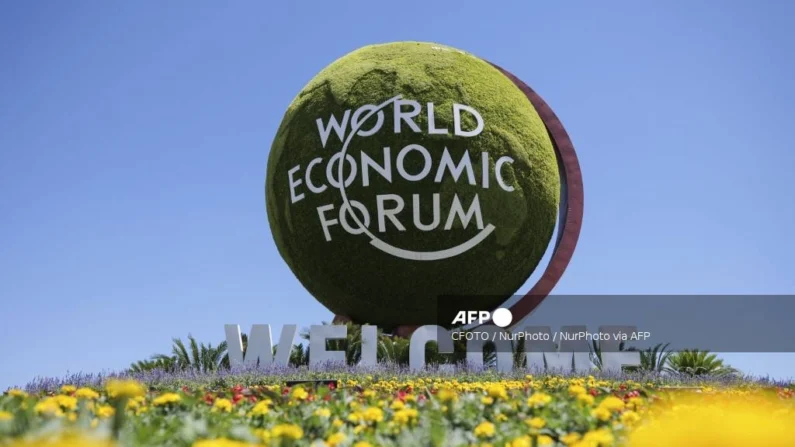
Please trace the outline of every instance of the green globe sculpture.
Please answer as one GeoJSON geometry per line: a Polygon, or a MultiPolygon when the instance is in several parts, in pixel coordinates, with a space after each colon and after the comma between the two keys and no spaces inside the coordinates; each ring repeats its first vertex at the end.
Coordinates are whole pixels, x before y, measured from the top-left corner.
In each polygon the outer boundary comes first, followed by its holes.
{"type": "Polygon", "coordinates": [[[265,190],[268,218],[277,248],[294,274],[312,295],[336,315],[390,329],[400,325],[443,324],[453,321],[444,300],[454,300],[459,309],[494,309],[515,293],[534,271],[548,247],[556,221],[561,183],[553,144],[542,121],[528,98],[509,78],[486,61],[463,51],[435,43],[398,42],[363,47],[337,60],[317,74],[291,103],[274,138],[268,161],[265,190]]]}

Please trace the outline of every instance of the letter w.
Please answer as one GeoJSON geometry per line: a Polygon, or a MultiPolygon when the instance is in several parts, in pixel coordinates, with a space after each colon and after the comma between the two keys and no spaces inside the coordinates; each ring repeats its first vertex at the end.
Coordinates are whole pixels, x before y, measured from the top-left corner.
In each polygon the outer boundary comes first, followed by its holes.
{"type": "Polygon", "coordinates": [[[350,113],[350,110],[345,110],[341,124],[337,121],[336,117],[332,114],[329,119],[328,125],[324,126],[323,120],[319,117],[316,121],[322,144],[322,147],[325,148],[329,136],[332,129],[335,130],[340,142],[344,141],[345,135],[350,113]]]}
{"type": "Polygon", "coordinates": [[[251,366],[265,367],[274,363],[278,365],[287,365],[295,341],[297,330],[297,325],[284,325],[282,329],[277,350],[274,358],[272,337],[270,325],[254,324],[247,338],[247,346],[244,348],[239,325],[233,324],[225,324],[225,331],[230,367],[251,366]]]}

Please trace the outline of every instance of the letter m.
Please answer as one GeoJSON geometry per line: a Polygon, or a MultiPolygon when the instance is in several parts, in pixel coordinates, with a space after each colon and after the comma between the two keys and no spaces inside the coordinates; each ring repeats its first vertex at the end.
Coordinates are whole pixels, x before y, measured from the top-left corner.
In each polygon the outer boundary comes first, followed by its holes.
{"type": "Polygon", "coordinates": [[[443,230],[449,230],[452,228],[456,215],[460,220],[464,229],[465,229],[474,215],[476,222],[477,228],[482,230],[484,228],[481,210],[479,202],[479,198],[476,193],[468,211],[465,213],[457,194],[454,194],[452,205],[446,222],[443,230]]]}

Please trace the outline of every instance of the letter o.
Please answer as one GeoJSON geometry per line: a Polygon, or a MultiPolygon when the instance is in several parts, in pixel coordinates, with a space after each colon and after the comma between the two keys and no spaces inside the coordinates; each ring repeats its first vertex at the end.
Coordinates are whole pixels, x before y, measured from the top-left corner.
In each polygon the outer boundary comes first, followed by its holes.
{"type": "MultiPolygon", "coordinates": [[[[340,188],[340,184],[339,179],[335,179],[334,174],[339,169],[334,169],[335,161],[339,162],[341,158],[341,153],[337,152],[330,158],[326,168],[326,173],[329,184],[335,188],[340,188]]],[[[357,169],[357,165],[354,158],[350,154],[346,154],[345,160],[351,165],[351,173],[344,181],[344,186],[347,187],[351,185],[356,177],[357,169]]],[[[343,176],[344,174],[344,166],[343,168],[343,176]]]]}
{"type": "Polygon", "coordinates": [[[340,209],[340,215],[339,217],[341,226],[350,234],[356,235],[364,233],[370,224],[370,216],[365,206],[359,202],[354,200],[350,200],[343,204],[340,209]],[[349,225],[347,217],[347,213],[354,213],[351,207],[355,208],[361,211],[363,215],[362,227],[354,228],[349,225]]]}
{"type": "Polygon", "coordinates": [[[405,179],[409,181],[418,181],[427,176],[431,169],[432,160],[429,152],[423,146],[416,144],[409,144],[402,149],[399,153],[396,161],[399,174],[405,179]],[[407,154],[412,150],[420,152],[423,156],[425,161],[425,165],[420,173],[413,175],[407,173],[404,164],[404,160],[407,154]]]}
{"type": "MultiPolygon", "coordinates": [[[[376,114],[377,118],[377,122],[371,129],[367,131],[363,130],[358,130],[357,135],[364,137],[370,136],[376,133],[382,126],[384,120],[384,116],[383,111],[379,110],[376,114]]],[[[375,110],[377,106],[368,104],[360,107],[356,110],[352,116],[352,125],[355,130],[363,123],[358,122],[360,118],[363,113],[368,111],[375,110]]]]}

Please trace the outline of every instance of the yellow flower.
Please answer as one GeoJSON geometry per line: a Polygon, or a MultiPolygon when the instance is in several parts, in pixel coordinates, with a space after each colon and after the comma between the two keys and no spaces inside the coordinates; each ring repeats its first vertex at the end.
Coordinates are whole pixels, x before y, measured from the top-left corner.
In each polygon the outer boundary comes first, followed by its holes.
{"type": "Polygon", "coordinates": [[[365,441],[359,441],[352,446],[355,447],[374,447],[369,442],[365,441]]]}
{"type": "Polygon", "coordinates": [[[622,423],[627,426],[634,426],[641,419],[639,415],[635,411],[629,410],[622,413],[620,419],[622,423]]]}
{"type": "Polygon", "coordinates": [[[595,418],[600,420],[601,421],[606,421],[610,419],[612,415],[612,413],[607,409],[600,406],[600,407],[597,408],[591,411],[591,415],[595,418]]]}
{"type": "MultiPolygon", "coordinates": [[[[594,445],[602,447],[607,446],[613,445],[614,441],[614,436],[609,430],[605,428],[600,428],[602,429],[593,430],[586,433],[583,438],[581,442],[587,445],[593,446],[594,445]]],[[[657,445],[670,445],[668,444],[654,444],[657,445]]]]}
{"type": "Polygon", "coordinates": [[[275,426],[274,426],[271,432],[272,436],[275,437],[296,440],[303,438],[303,431],[301,427],[297,425],[293,424],[280,424],[275,426]]]}
{"type": "Polygon", "coordinates": [[[538,446],[543,446],[552,445],[554,444],[554,440],[549,436],[545,435],[541,435],[539,436],[538,437],[538,446]]]}
{"type": "Polygon", "coordinates": [[[331,411],[327,408],[321,408],[323,407],[316,409],[313,414],[319,417],[326,418],[330,417],[331,413],[331,411]]]}
{"type": "Polygon", "coordinates": [[[577,385],[573,385],[569,386],[568,391],[571,396],[578,396],[587,392],[585,388],[583,386],[577,385]]]}
{"type": "Polygon", "coordinates": [[[115,411],[113,407],[109,405],[101,405],[95,412],[96,415],[101,418],[107,418],[112,417],[115,413],[115,411]]]}
{"type": "Polygon", "coordinates": [[[99,398],[99,393],[89,388],[81,387],[74,392],[74,397],[81,399],[86,399],[93,400],[99,398]]]}
{"type": "Polygon", "coordinates": [[[50,398],[46,398],[38,402],[34,407],[34,411],[38,414],[45,416],[63,416],[63,411],[57,401],[51,397],[50,398]]]}
{"type": "Polygon", "coordinates": [[[197,441],[193,443],[192,447],[245,447],[254,446],[254,444],[247,443],[239,441],[222,438],[217,438],[219,439],[203,440],[197,441]]]}
{"type": "Polygon", "coordinates": [[[141,384],[133,380],[109,380],[106,385],[106,390],[110,398],[132,398],[145,395],[146,391],[145,387],[141,384]]]}
{"type": "Polygon", "coordinates": [[[180,395],[175,393],[165,393],[153,399],[152,404],[154,406],[164,406],[170,404],[175,404],[180,403],[182,399],[180,395]]]}
{"type": "Polygon", "coordinates": [[[13,416],[10,412],[4,411],[0,411],[0,421],[6,421],[13,420],[13,416]]]}
{"type": "Polygon", "coordinates": [[[60,389],[62,393],[69,394],[75,392],[77,388],[75,386],[71,385],[62,385],[60,389]]]}
{"type": "Polygon", "coordinates": [[[391,409],[395,410],[399,410],[404,408],[405,407],[405,403],[401,401],[396,399],[397,400],[394,400],[390,406],[391,409]]]}
{"type": "Polygon", "coordinates": [[[588,406],[593,405],[593,404],[595,400],[593,396],[589,394],[581,394],[577,396],[577,401],[583,404],[588,406]]]}
{"type": "Polygon", "coordinates": [[[539,429],[543,428],[546,424],[546,422],[543,418],[539,417],[535,417],[525,420],[525,422],[530,428],[539,429]]]}
{"type": "Polygon", "coordinates": [[[52,397],[55,401],[62,409],[67,410],[72,410],[76,409],[77,405],[77,400],[75,397],[63,395],[57,395],[52,397]]]}
{"type": "Polygon", "coordinates": [[[223,412],[230,413],[233,407],[232,401],[224,398],[220,398],[215,400],[212,410],[214,412],[223,412]]]}
{"type": "Polygon", "coordinates": [[[7,391],[7,394],[13,397],[17,397],[24,398],[28,396],[28,395],[29,394],[22,390],[18,389],[14,388],[16,389],[11,389],[7,391]]]}
{"type": "Polygon", "coordinates": [[[448,388],[440,389],[437,395],[438,399],[442,402],[452,402],[457,401],[458,397],[457,393],[453,390],[448,388]]]}
{"type": "Polygon", "coordinates": [[[116,445],[113,441],[106,439],[101,439],[79,436],[72,433],[66,433],[55,439],[46,439],[30,441],[20,440],[7,445],[14,447],[112,447],[116,445]]]}
{"type": "Polygon", "coordinates": [[[664,445],[688,445],[729,447],[742,446],[777,446],[792,445],[792,441],[795,437],[795,427],[790,416],[774,416],[776,408],[787,408],[791,403],[778,401],[774,399],[754,401],[746,398],[727,395],[709,403],[695,396],[691,397],[692,405],[687,405],[688,398],[680,397],[681,404],[677,410],[665,409],[657,416],[646,422],[631,433],[628,442],[634,447],[642,447],[664,445]]]}
{"type": "Polygon", "coordinates": [[[407,408],[399,410],[394,413],[393,418],[398,424],[405,425],[415,422],[418,418],[418,410],[411,408],[407,408]]]}
{"type": "Polygon", "coordinates": [[[542,392],[533,393],[528,399],[527,405],[531,407],[542,407],[547,404],[552,400],[551,396],[542,392]]]}
{"type": "Polygon", "coordinates": [[[522,436],[518,438],[517,438],[510,442],[506,443],[506,447],[532,447],[532,439],[528,436],[522,436]]]}
{"type": "Polygon", "coordinates": [[[638,397],[631,397],[627,403],[627,407],[637,410],[644,406],[644,400],[638,397]]]}
{"type": "Polygon", "coordinates": [[[502,385],[498,384],[493,384],[495,385],[490,385],[487,389],[488,395],[493,398],[498,399],[507,399],[508,396],[506,388],[502,385]]]}
{"type": "Polygon", "coordinates": [[[581,435],[579,433],[573,432],[565,435],[560,438],[561,442],[566,445],[570,445],[574,444],[580,440],[581,439],[581,435]]]}
{"type": "Polygon", "coordinates": [[[345,434],[341,432],[337,432],[326,439],[326,443],[331,447],[335,447],[346,440],[346,436],[345,434]]]}
{"type": "Polygon", "coordinates": [[[268,399],[266,399],[256,403],[252,409],[249,413],[250,416],[262,416],[267,415],[270,410],[270,405],[272,401],[268,399]]]}
{"type": "Polygon", "coordinates": [[[131,410],[135,410],[141,408],[144,404],[146,399],[142,396],[140,396],[135,398],[128,400],[126,407],[127,409],[131,410]]]}
{"type": "Polygon", "coordinates": [[[334,419],[331,425],[335,428],[338,428],[345,424],[344,423],[343,421],[337,418],[335,419],[334,419]]]}
{"type": "Polygon", "coordinates": [[[488,396],[483,396],[481,399],[481,403],[485,405],[490,405],[494,403],[494,399],[492,397],[488,396]]]}
{"type": "Polygon", "coordinates": [[[295,400],[306,400],[309,395],[309,394],[304,388],[299,386],[299,387],[294,388],[291,393],[291,397],[295,400]]]}
{"type": "Polygon", "coordinates": [[[347,420],[350,422],[355,423],[361,423],[363,419],[363,415],[359,412],[358,411],[354,411],[347,416],[347,420]]]}
{"type": "Polygon", "coordinates": [[[269,430],[261,428],[258,428],[253,431],[255,437],[256,437],[260,440],[266,445],[270,444],[271,436],[271,434],[269,430]]]}
{"type": "Polygon", "coordinates": [[[624,401],[618,397],[612,396],[608,396],[603,400],[599,403],[599,407],[614,412],[620,411],[624,409],[625,405],[624,401]]]}
{"type": "Polygon", "coordinates": [[[372,422],[380,422],[384,420],[384,416],[383,412],[380,408],[374,407],[368,407],[363,413],[363,417],[365,421],[372,422]]]}
{"type": "Polygon", "coordinates": [[[488,421],[484,421],[477,426],[474,430],[474,435],[479,438],[488,438],[494,436],[496,429],[494,424],[488,421]]]}

